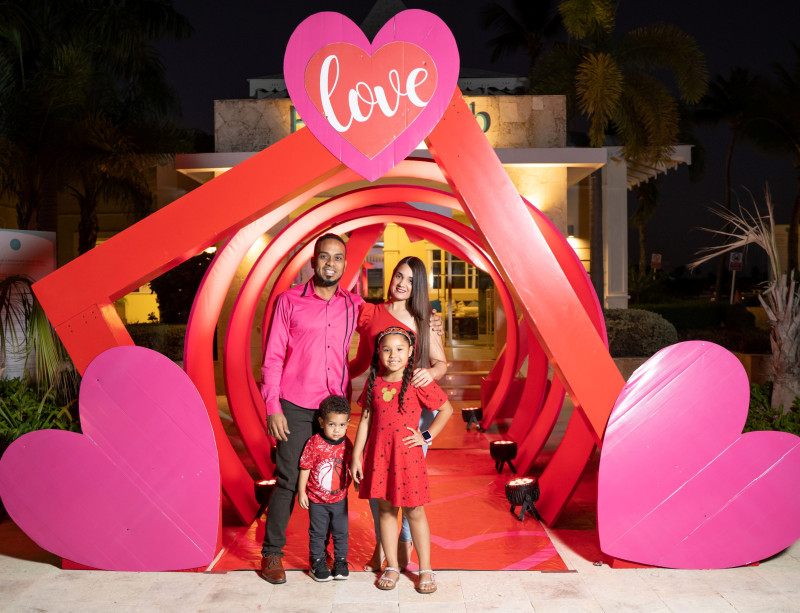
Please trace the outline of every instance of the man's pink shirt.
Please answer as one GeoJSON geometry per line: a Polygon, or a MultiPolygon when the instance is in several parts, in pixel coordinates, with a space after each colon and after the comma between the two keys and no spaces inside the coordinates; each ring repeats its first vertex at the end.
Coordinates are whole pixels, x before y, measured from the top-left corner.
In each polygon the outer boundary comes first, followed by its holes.
{"type": "Polygon", "coordinates": [[[334,394],[349,398],[349,377],[347,361],[352,335],[358,319],[358,310],[364,299],[339,287],[328,302],[315,293],[313,278],[307,282],[289,289],[278,296],[268,336],[263,364],[261,393],[266,405],[266,415],[281,413],[280,398],[301,407],[316,409],[325,397],[334,394]]]}

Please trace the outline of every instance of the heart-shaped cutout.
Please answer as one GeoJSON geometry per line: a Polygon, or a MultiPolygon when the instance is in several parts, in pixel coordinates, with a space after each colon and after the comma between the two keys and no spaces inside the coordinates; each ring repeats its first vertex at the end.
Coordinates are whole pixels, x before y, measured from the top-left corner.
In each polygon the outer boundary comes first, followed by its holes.
{"type": "Polygon", "coordinates": [[[327,12],[312,15],[299,25],[288,42],[284,62],[284,75],[288,92],[303,121],[321,143],[347,166],[368,180],[376,180],[401,161],[423,141],[442,116],[454,92],[458,76],[459,57],[454,37],[442,20],[425,10],[408,10],[400,13],[384,25],[371,44],[361,30],[349,19],[339,13],[327,12]]]}
{"type": "Polygon", "coordinates": [[[793,483],[800,472],[800,437],[781,432],[756,432],[742,434],[749,403],[749,387],[746,373],[737,358],[725,349],[711,343],[694,341],[676,344],[658,352],[633,374],[616,402],[608,424],[601,453],[598,489],[598,526],[601,548],[605,553],[628,561],[673,568],[726,568],[756,562],[782,551],[800,537],[800,495],[793,483]]]}
{"type": "Polygon", "coordinates": [[[80,417],[83,434],[52,430],[32,432],[13,442],[0,461],[0,495],[12,520],[36,543],[52,553],[87,566],[117,571],[158,571],[194,568],[206,565],[214,558],[219,522],[219,466],[212,428],[201,397],[187,375],[174,363],[162,355],[145,348],[126,346],[109,349],[92,361],[83,376],[80,392],[80,417]]]}

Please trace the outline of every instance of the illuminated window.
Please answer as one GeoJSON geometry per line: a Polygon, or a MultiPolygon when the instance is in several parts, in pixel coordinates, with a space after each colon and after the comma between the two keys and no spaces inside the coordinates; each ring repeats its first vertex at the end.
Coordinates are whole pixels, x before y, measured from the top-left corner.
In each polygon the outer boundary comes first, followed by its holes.
{"type": "MultiPolygon", "coordinates": [[[[454,256],[451,256],[451,277],[453,289],[478,289],[478,280],[477,268],[454,256]]],[[[431,288],[436,289],[445,288],[447,285],[448,263],[448,253],[440,249],[433,249],[431,252],[431,262],[430,266],[431,274],[431,288]]]]}

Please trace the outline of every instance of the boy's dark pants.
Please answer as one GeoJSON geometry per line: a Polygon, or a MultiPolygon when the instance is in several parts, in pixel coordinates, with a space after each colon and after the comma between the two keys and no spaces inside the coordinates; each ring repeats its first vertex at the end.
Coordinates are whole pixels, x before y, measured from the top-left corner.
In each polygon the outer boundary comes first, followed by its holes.
{"type": "Polygon", "coordinates": [[[334,557],[346,559],[348,554],[348,539],[349,535],[348,522],[348,500],[346,496],[343,500],[335,503],[319,503],[309,502],[309,544],[310,558],[313,560],[325,557],[325,541],[330,529],[334,545],[334,557]]]}
{"type": "Polygon", "coordinates": [[[265,534],[262,549],[262,556],[277,554],[282,557],[282,550],[286,543],[286,531],[295,501],[299,470],[299,461],[307,441],[319,428],[317,420],[315,419],[316,411],[300,407],[282,399],[280,402],[290,433],[286,442],[278,440],[276,450],[276,462],[277,476],[276,485],[270,498],[267,511],[265,534]]]}

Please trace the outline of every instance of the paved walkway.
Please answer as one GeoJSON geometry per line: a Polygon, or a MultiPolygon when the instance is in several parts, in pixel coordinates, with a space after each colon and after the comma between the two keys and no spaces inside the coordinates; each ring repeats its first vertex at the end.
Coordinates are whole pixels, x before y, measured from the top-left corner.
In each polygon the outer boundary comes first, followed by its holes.
{"type": "Polygon", "coordinates": [[[800,543],[756,567],[703,571],[689,571],[658,569],[612,569],[605,565],[599,567],[570,550],[554,535],[556,547],[571,571],[554,573],[510,571],[506,572],[449,571],[438,574],[439,590],[431,596],[417,595],[410,578],[403,576],[396,591],[383,592],[374,587],[375,574],[355,572],[348,581],[317,584],[301,571],[289,572],[286,585],[272,587],[251,571],[203,574],[187,573],[126,573],[91,571],[65,571],[58,569],[58,559],[35,546],[9,519],[0,524],[0,611],[21,612],[51,611],[84,613],[99,612],[234,612],[258,611],[359,613],[364,612],[441,611],[446,613],[491,611],[540,613],[559,612],[673,612],[677,613],[758,612],[800,612],[800,543]]]}

